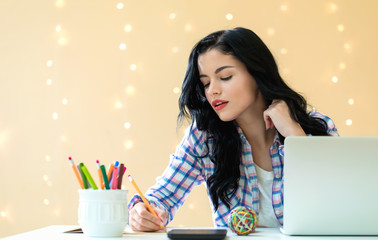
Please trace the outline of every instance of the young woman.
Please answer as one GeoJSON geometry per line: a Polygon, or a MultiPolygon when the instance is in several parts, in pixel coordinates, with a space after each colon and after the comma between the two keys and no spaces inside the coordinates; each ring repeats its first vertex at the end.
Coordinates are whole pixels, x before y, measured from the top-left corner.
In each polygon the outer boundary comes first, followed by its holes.
{"type": "Polygon", "coordinates": [[[195,186],[205,182],[214,213],[213,219],[216,226],[227,226],[227,221],[230,211],[237,206],[243,206],[253,209],[258,215],[258,226],[278,227],[282,224],[283,212],[283,179],[284,139],[289,136],[324,135],[339,135],[332,120],[321,113],[308,111],[306,100],[287,85],[280,76],[273,56],[261,39],[253,31],[243,28],[236,28],[210,34],[199,42],[191,52],[179,102],[180,111],[179,118],[190,117],[192,122],[176,152],[171,157],[169,165],[155,185],[148,190],[146,196],[163,222],[151,214],[137,195],[132,198],[129,204],[130,215],[129,222],[131,228],[137,231],[158,231],[161,224],[167,225],[173,218],[176,211],[184,202],[187,196],[195,186]]]}

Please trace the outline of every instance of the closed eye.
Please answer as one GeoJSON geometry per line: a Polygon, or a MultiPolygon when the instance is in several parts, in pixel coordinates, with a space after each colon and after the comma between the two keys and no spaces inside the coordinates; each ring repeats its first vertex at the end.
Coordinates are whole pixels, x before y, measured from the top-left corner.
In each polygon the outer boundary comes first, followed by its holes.
{"type": "Polygon", "coordinates": [[[231,79],[232,77],[232,75],[228,76],[230,77],[221,78],[219,79],[226,81],[231,79]]]}

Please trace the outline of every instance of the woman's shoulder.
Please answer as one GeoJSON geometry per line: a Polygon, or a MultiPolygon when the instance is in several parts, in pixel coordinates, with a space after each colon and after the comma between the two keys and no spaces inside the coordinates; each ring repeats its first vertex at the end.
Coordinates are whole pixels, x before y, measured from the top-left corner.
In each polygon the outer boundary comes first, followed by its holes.
{"type": "Polygon", "coordinates": [[[210,143],[209,145],[208,136],[209,136],[208,132],[204,130],[200,130],[195,122],[194,122],[188,126],[185,131],[184,137],[183,137],[181,142],[176,150],[176,151],[183,152],[192,156],[202,156],[206,155],[209,151],[210,143]]]}
{"type": "Polygon", "coordinates": [[[329,135],[338,135],[338,132],[334,122],[330,117],[322,113],[315,111],[313,111],[309,113],[309,116],[316,119],[320,119],[326,123],[327,124],[328,132],[329,135]]]}
{"type": "Polygon", "coordinates": [[[208,139],[209,133],[205,130],[200,130],[197,125],[195,121],[194,121],[186,128],[183,140],[189,141],[191,143],[195,145],[201,144],[205,143],[208,139]]]}
{"type": "Polygon", "coordinates": [[[316,118],[321,119],[327,122],[328,123],[330,121],[334,122],[333,121],[329,116],[328,116],[322,113],[315,111],[313,111],[309,113],[309,116],[313,118],[316,118]]]}

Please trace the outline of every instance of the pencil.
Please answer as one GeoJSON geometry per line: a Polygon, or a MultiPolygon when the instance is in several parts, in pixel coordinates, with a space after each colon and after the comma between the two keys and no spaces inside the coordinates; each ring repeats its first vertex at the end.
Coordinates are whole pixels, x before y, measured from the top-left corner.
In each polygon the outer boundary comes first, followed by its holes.
{"type": "Polygon", "coordinates": [[[84,189],[84,185],[79,173],[71,157],[69,157],[69,161],[71,166],[73,170],[80,185],[81,189],[84,189]]]}
{"type": "Polygon", "coordinates": [[[85,165],[82,163],[80,163],[80,166],[82,170],[88,181],[94,190],[97,190],[98,189],[97,186],[94,181],[85,165]]]}
{"type": "Polygon", "coordinates": [[[107,176],[109,184],[110,183],[112,175],[112,173],[114,166],[111,162],[109,165],[107,176]]]}
{"type": "Polygon", "coordinates": [[[111,182],[112,180],[112,189],[117,189],[118,177],[118,167],[115,165],[114,165],[112,178],[111,182]]]}
{"type": "Polygon", "coordinates": [[[101,186],[101,189],[104,189],[104,180],[103,180],[101,167],[99,161],[100,160],[96,160],[97,168],[98,173],[101,186]]]}
{"type": "Polygon", "coordinates": [[[125,168],[123,163],[121,164],[120,165],[118,179],[117,189],[121,189],[123,176],[124,173],[126,168],[125,168]]]}
{"type": "Polygon", "coordinates": [[[88,186],[88,182],[80,166],[81,165],[77,165],[77,169],[80,174],[82,177],[84,188],[84,189],[88,189],[89,188],[88,186]]]}
{"type": "MultiPolygon", "coordinates": [[[[146,205],[149,211],[162,222],[163,222],[162,220],[156,213],[151,206],[148,201],[144,196],[139,188],[136,183],[131,176],[132,175],[128,175],[128,178],[129,180],[132,184],[142,199],[142,200],[146,205]]],[[[164,226],[162,225],[159,226],[162,228],[164,228],[164,226]]]]}
{"type": "Polygon", "coordinates": [[[105,166],[103,165],[99,166],[101,167],[102,174],[104,181],[105,189],[109,190],[110,189],[109,184],[106,173],[105,166]]]}

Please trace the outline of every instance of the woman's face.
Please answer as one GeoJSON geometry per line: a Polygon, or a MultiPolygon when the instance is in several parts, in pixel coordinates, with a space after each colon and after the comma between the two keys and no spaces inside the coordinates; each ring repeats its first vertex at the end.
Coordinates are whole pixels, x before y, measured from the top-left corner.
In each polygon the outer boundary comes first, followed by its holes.
{"type": "Polygon", "coordinates": [[[249,73],[245,65],[232,55],[227,55],[216,49],[212,49],[198,56],[198,67],[201,81],[204,87],[206,98],[209,103],[222,121],[229,121],[248,118],[253,116],[253,114],[260,109],[263,99],[254,78],[249,73]]]}

